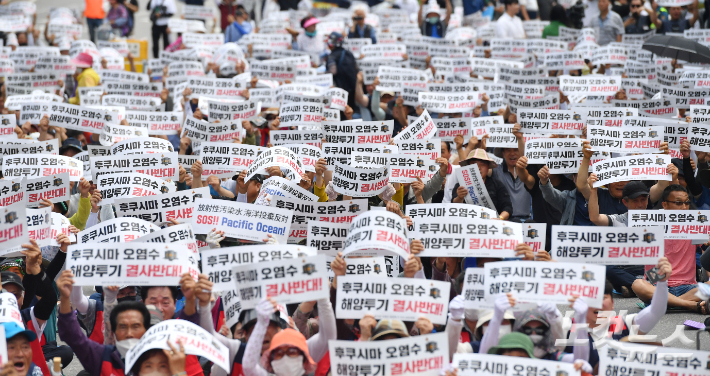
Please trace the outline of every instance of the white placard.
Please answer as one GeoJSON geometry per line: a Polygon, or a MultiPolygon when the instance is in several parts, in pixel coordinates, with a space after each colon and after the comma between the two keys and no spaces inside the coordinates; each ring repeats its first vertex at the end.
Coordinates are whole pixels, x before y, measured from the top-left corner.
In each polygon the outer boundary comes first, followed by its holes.
{"type": "Polygon", "coordinates": [[[656,126],[652,127],[638,127],[624,126],[612,128],[604,126],[599,126],[593,125],[587,127],[587,136],[594,151],[602,151],[627,154],[636,153],[656,153],[660,152],[661,143],[664,142],[665,131],[665,127],[656,126]]]}
{"type": "Polygon", "coordinates": [[[470,204],[482,206],[492,210],[497,210],[490,197],[477,164],[474,164],[456,169],[456,177],[460,186],[465,187],[469,193],[466,197],[466,202],[470,204]]]}
{"type": "Polygon", "coordinates": [[[463,376],[489,376],[493,375],[500,376],[515,376],[520,373],[517,371],[530,370],[535,370],[537,375],[580,376],[580,371],[575,370],[574,365],[570,363],[530,358],[470,353],[455,353],[451,364],[455,364],[458,370],[458,375],[463,376]]]}
{"type": "Polygon", "coordinates": [[[397,215],[393,213],[385,211],[368,211],[354,218],[350,227],[343,254],[352,256],[357,255],[373,256],[388,255],[395,255],[407,258],[410,252],[407,231],[406,221],[397,215]]]}
{"type": "Polygon", "coordinates": [[[663,228],[659,226],[647,227],[629,227],[569,226],[552,225],[551,238],[551,256],[556,260],[561,262],[610,265],[656,265],[659,259],[664,256],[664,243],[663,228]]]}
{"type": "Polygon", "coordinates": [[[121,218],[120,217],[102,221],[96,225],[77,234],[77,240],[81,243],[93,243],[97,242],[112,243],[123,243],[132,241],[145,235],[159,230],[160,228],[152,223],[140,219],[127,217],[121,218]]]}
{"type": "Polygon", "coordinates": [[[518,121],[521,126],[521,132],[526,133],[547,133],[573,135],[581,135],[586,122],[586,117],[584,113],[572,110],[547,110],[525,109],[518,109],[517,115],[518,121]]]}
{"type": "Polygon", "coordinates": [[[545,138],[541,139],[532,139],[525,142],[525,155],[528,160],[528,164],[538,164],[547,165],[551,174],[563,174],[576,173],[579,169],[579,164],[583,157],[581,139],[557,138],[545,138]]]}
{"type": "Polygon", "coordinates": [[[178,181],[179,173],[178,155],[175,151],[171,153],[146,153],[116,156],[112,155],[99,157],[90,157],[91,165],[92,181],[97,181],[98,176],[108,173],[113,173],[117,172],[130,173],[134,172],[141,173],[166,180],[178,181]]]}
{"type": "Polygon", "coordinates": [[[636,180],[662,180],[669,181],[673,178],[667,172],[667,167],[671,162],[671,157],[668,155],[659,155],[645,154],[600,160],[592,165],[592,172],[596,173],[598,181],[593,184],[595,188],[614,182],[636,180]]]}
{"type": "Polygon", "coordinates": [[[621,76],[586,76],[582,77],[564,75],[559,77],[560,87],[560,91],[566,95],[599,95],[614,96],[621,88],[621,76]]]}
{"type": "Polygon", "coordinates": [[[426,249],[419,254],[423,257],[516,257],[515,249],[518,244],[523,242],[523,233],[522,225],[518,223],[488,219],[450,218],[418,218],[413,220],[413,229],[409,234],[410,239],[419,239],[426,249]]]}
{"type": "Polygon", "coordinates": [[[427,110],[425,109],[421,115],[405,129],[394,137],[393,139],[406,141],[415,140],[424,140],[432,138],[438,131],[427,110]]]}
{"type": "Polygon", "coordinates": [[[361,168],[351,167],[336,161],[332,181],[334,190],[341,194],[353,197],[369,197],[382,193],[386,188],[389,182],[390,176],[390,171],[388,166],[373,166],[370,168],[361,168]]]}
{"type": "Polygon", "coordinates": [[[628,227],[664,226],[665,230],[665,239],[690,239],[707,241],[710,233],[710,224],[706,225],[710,216],[710,211],[706,210],[630,210],[628,213],[628,227]]]}
{"type": "Polygon", "coordinates": [[[103,110],[93,109],[87,107],[74,105],[66,103],[45,102],[39,103],[22,104],[20,120],[22,122],[30,121],[33,124],[38,124],[45,115],[49,117],[49,125],[62,127],[68,129],[77,130],[83,132],[99,133],[103,129],[107,112],[103,110]]]}
{"type": "Polygon", "coordinates": [[[114,200],[114,204],[117,217],[132,217],[137,218],[160,225],[165,223],[171,220],[175,220],[180,223],[191,223],[195,206],[195,200],[210,197],[210,187],[203,187],[194,189],[141,197],[120,198],[114,200]]]}
{"type": "Polygon", "coordinates": [[[109,173],[102,175],[94,182],[102,195],[101,205],[113,204],[116,199],[139,197],[159,195],[166,193],[171,193],[175,191],[175,186],[161,179],[149,175],[138,173],[109,173]]]}
{"type": "Polygon", "coordinates": [[[461,295],[463,296],[465,309],[493,309],[495,305],[485,300],[485,279],[484,281],[485,272],[484,268],[466,268],[461,295]]]}
{"type": "Polygon", "coordinates": [[[78,182],[83,175],[83,163],[73,158],[64,156],[48,155],[18,154],[20,155],[7,156],[3,157],[2,167],[2,171],[4,179],[22,177],[31,178],[36,178],[55,175],[63,173],[68,173],[71,181],[78,182]]]}
{"type": "Polygon", "coordinates": [[[25,191],[28,196],[28,206],[37,206],[42,199],[46,199],[53,203],[69,201],[70,197],[70,178],[69,173],[64,173],[33,179],[26,179],[24,182],[25,191]]]}

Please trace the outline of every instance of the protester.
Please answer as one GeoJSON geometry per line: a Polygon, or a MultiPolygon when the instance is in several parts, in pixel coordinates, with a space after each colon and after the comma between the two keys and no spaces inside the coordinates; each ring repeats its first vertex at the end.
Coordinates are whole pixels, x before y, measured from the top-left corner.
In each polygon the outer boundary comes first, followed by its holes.
{"type": "Polygon", "coordinates": [[[596,41],[599,46],[604,46],[612,42],[621,42],[623,34],[625,33],[624,23],[620,16],[609,8],[609,0],[599,0],[597,4],[598,6],[599,16],[589,21],[591,22],[586,26],[594,29],[596,37],[596,41]]]}
{"type": "Polygon", "coordinates": [[[496,37],[506,39],[523,39],[527,37],[521,20],[517,15],[520,9],[520,6],[518,0],[507,0],[504,2],[505,6],[505,13],[500,17],[496,23],[495,34],[496,32],[496,37]]]}

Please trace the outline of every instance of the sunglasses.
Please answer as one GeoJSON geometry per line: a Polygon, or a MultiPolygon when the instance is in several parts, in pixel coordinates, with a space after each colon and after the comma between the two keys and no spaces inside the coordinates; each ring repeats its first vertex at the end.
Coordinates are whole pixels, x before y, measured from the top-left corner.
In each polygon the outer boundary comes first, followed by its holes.
{"type": "Polygon", "coordinates": [[[526,327],[522,328],[524,334],[529,335],[535,334],[540,335],[544,335],[547,331],[547,329],[542,327],[531,328],[529,327],[526,327]]]}
{"type": "Polygon", "coordinates": [[[640,5],[636,5],[632,4],[631,3],[630,8],[639,8],[642,6],[640,5]]]}
{"type": "Polygon", "coordinates": [[[665,201],[668,203],[674,204],[678,206],[690,206],[691,202],[692,201],[665,201]]]}
{"type": "Polygon", "coordinates": [[[273,360],[278,360],[282,359],[284,355],[286,355],[291,358],[294,358],[299,356],[303,354],[302,353],[298,348],[292,347],[290,347],[285,349],[283,348],[278,348],[272,351],[270,355],[272,361],[273,360]]]}

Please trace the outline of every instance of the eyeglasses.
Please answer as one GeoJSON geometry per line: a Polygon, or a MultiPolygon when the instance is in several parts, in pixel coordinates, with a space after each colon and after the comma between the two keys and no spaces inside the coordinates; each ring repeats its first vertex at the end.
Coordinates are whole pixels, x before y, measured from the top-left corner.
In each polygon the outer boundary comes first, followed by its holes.
{"type": "Polygon", "coordinates": [[[298,348],[293,347],[289,347],[287,348],[278,348],[272,351],[270,355],[271,359],[273,360],[277,360],[282,359],[284,355],[288,355],[288,357],[293,358],[297,357],[303,354],[301,352],[298,348]]]}
{"type": "Polygon", "coordinates": [[[353,17],[352,20],[355,21],[359,21],[364,20],[364,17],[353,17]]]}
{"type": "Polygon", "coordinates": [[[547,329],[542,327],[531,328],[529,327],[523,327],[522,329],[524,334],[529,335],[535,334],[540,335],[544,335],[547,331],[547,329]]]}
{"type": "Polygon", "coordinates": [[[677,206],[690,206],[691,202],[691,201],[687,200],[689,201],[665,201],[668,203],[673,204],[677,206]]]}
{"type": "Polygon", "coordinates": [[[642,6],[640,5],[636,5],[632,4],[631,3],[630,8],[639,8],[642,6]]]}

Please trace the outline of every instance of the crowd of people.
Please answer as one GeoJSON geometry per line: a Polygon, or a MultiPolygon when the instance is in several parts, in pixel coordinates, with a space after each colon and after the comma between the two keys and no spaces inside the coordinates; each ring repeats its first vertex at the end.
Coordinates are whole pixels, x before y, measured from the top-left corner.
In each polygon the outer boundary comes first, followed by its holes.
{"type": "MultiPolygon", "coordinates": [[[[2,91],[0,203],[5,206],[0,223],[0,322],[5,338],[0,376],[70,375],[65,369],[73,361],[81,364],[79,375],[191,376],[204,375],[444,375],[485,374],[530,375],[546,367],[593,375],[643,375],[643,370],[614,365],[607,350],[629,342],[649,345],[663,354],[675,345],[643,338],[661,323],[681,326],[686,318],[669,311],[709,314],[710,226],[703,225],[710,197],[706,65],[652,54],[640,47],[657,33],[707,43],[708,13],[693,1],[597,0],[593,1],[481,0],[385,0],[318,2],[309,0],[205,1],[139,0],[85,0],[85,10],[53,7],[42,31],[32,2],[18,1],[0,5],[2,91]],[[572,268],[573,263],[598,264],[604,279],[581,275],[592,288],[536,295],[517,285],[499,290],[486,274],[478,299],[470,286],[474,275],[511,268],[511,261],[529,268],[572,268]],[[417,301],[430,306],[445,292],[444,310],[414,317],[394,308],[380,310],[365,287],[361,314],[355,319],[343,294],[355,285],[352,274],[371,277],[373,283],[406,284],[445,283],[417,301]],[[672,213],[654,223],[662,251],[644,251],[653,264],[590,255],[610,237],[632,238],[641,212],[672,213]],[[255,298],[253,281],[289,271],[278,254],[297,251],[308,276],[327,267],[329,277],[310,299],[261,287],[255,298]],[[163,262],[180,264],[180,275],[142,278],[114,254],[141,252],[166,242],[163,262]],[[427,354],[444,348],[443,362],[421,362],[425,356],[412,356],[413,368],[385,363],[382,352],[413,352],[425,337],[427,354]],[[572,261],[561,245],[560,228],[607,235],[580,245],[581,258],[572,261]],[[137,32],[137,13],[150,14],[152,57],[142,56],[126,38],[149,39],[137,32]],[[624,157],[642,156],[660,166],[648,173],[623,173],[624,157]],[[481,231],[456,234],[457,225],[469,231],[488,226],[518,237],[513,244],[481,231]],[[638,311],[616,315],[613,301],[622,298],[638,301],[638,311]],[[362,258],[387,256],[387,275],[364,264],[362,258]],[[692,229],[680,232],[668,223],[671,216],[688,216],[692,229]],[[600,134],[606,128],[620,131],[608,140],[624,139],[613,152],[600,134]],[[250,216],[274,223],[287,214],[286,227],[247,224],[250,216]],[[475,362],[498,362],[498,368],[471,368],[475,362]],[[629,136],[637,121],[650,132],[629,136]],[[118,270],[119,278],[97,265],[107,262],[118,270]],[[263,264],[241,277],[239,267],[263,264]],[[347,342],[355,348],[345,366],[347,342]],[[450,248],[463,238],[456,258],[450,248]],[[370,230],[378,242],[363,243],[370,230]],[[230,261],[237,269],[214,269],[230,261]],[[439,207],[444,214],[422,214],[439,207]]],[[[693,375],[710,375],[709,352],[697,350],[673,367],[693,365],[693,375]]],[[[644,363],[658,374],[662,364],[648,357],[644,363]]]]}

